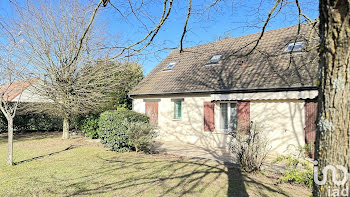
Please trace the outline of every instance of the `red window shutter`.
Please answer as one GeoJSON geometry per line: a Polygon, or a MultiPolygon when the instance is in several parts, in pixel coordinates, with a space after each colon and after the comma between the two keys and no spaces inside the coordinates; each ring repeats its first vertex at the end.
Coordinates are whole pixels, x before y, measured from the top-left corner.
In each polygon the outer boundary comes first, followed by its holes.
{"type": "Polygon", "coordinates": [[[238,125],[238,129],[239,131],[248,132],[250,128],[250,102],[248,101],[238,101],[237,104],[237,113],[238,125]]]}
{"type": "Polygon", "coordinates": [[[157,125],[158,123],[158,102],[146,102],[145,105],[145,111],[147,116],[150,117],[150,123],[153,125],[157,125]]]}
{"type": "MultiPolygon", "coordinates": [[[[316,133],[316,129],[317,111],[317,102],[315,101],[305,101],[305,129],[304,127],[305,135],[305,143],[309,145],[313,145],[314,145],[315,141],[316,133]]],[[[311,158],[314,158],[314,151],[313,146],[311,146],[311,149],[309,153],[308,153],[311,158]]]]}
{"type": "Polygon", "coordinates": [[[204,131],[214,131],[215,127],[214,118],[214,108],[215,104],[211,102],[204,102],[204,131]]]}

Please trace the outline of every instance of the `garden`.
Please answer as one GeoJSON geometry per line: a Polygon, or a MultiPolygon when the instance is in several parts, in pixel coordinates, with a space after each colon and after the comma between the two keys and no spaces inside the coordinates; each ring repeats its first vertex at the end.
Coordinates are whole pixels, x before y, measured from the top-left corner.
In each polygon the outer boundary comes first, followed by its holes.
{"type": "MultiPolygon", "coordinates": [[[[5,161],[5,154],[0,154],[0,165],[1,169],[0,176],[0,196],[76,196],[89,195],[102,196],[249,196],[310,196],[310,188],[302,185],[285,183],[277,184],[278,176],[274,174],[264,173],[245,173],[235,166],[223,165],[215,161],[204,159],[193,159],[164,154],[150,154],[131,152],[117,153],[92,140],[87,139],[80,135],[74,136],[67,140],[61,139],[61,132],[35,132],[15,135],[14,146],[16,150],[14,157],[14,166],[8,166],[5,161]]],[[[5,153],[7,148],[7,141],[6,134],[1,134],[0,143],[0,152],[5,153]]]]}
{"type": "MultiPolygon", "coordinates": [[[[0,165],[2,170],[0,174],[0,196],[71,196],[75,195],[132,196],[264,196],[310,196],[311,188],[302,183],[297,184],[285,180],[283,175],[261,170],[250,172],[235,164],[224,164],[209,159],[189,158],[157,152],[152,143],[157,135],[156,130],[149,123],[149,117],[126,109],[109,110],[97,115],[87,115],[76,119],[73,128],[72,136],[68,139],[61,139],[61,132],[15,132],[14,145],[15,150],[13,166],[5,164],[5,154],[0,155],[0,165]]],[[[5,153],[7,148],[7,136],[4,132],[0,137],[0,152],[5,153]]],[[[279,158],[280,161],[287,158],[279,158]]]]}

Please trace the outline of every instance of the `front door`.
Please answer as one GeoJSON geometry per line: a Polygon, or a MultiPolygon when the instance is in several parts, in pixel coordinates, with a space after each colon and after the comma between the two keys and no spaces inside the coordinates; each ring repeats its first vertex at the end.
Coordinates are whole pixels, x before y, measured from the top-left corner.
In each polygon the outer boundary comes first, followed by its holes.
{"type": "Polygon", "coordinates": [[[157,125],[158,123],[158,102],[145,102],[145,108],[146,114],[149,118],[150,116],[150,123],[153,125],[157,125]]]}

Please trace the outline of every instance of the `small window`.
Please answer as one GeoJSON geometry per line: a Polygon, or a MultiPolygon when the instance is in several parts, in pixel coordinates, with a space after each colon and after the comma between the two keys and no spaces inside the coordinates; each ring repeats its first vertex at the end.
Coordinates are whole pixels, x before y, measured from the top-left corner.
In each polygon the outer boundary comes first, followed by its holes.
{"type": "Polygon", "coordinates": [[[295,42],[289,43],[285,50],[287,52],[289,52],[293,50],[294,51],[301,51],[303,47],[304,43],[305,42],[299,41],[301,42],[295,42]]]}
{"type": "Polygon", "coordinates": [[[220,118],[219,116],[220,122],[220,129],[225,132],[229,133],[234,132],[236,132],[237,128],[237,107],[236,103],[220,103],[220,118]]]}
{"type": "Polygon", "coordinates": [[[171,62],[173,63],[169,63],[168,66],[163,70],[172,70],[173,68],[176,64],[175,62],[171,62]]]}
{"type": "Polygon", "coordinates": [[[174,119],[181,119],[182,115],[182,102],[180,101],[175,101],[174,104],[174,119]]]}
{"type": "Polygon", "coordinates": [[[212,64],[218,63],[219,61],[222,56],[223,55],[215,55],[210,59],[209,63],[212,64]]]}

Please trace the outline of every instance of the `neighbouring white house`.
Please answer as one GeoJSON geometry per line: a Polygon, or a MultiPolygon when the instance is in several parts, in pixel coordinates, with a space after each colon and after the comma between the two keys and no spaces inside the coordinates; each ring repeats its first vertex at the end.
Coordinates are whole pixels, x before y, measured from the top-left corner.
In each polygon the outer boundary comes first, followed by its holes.
{"type": "Polygon", "coordinates": [[[231,132],[243,131],[251,125],[257,125],[263,129],[271,147],[271,153],[280,154],[286,153],[308,144],[313,144],[315,139],[315,125],[317,110],[316,100],[318,93],[316,84],[317,76],[318,59],[316,48],[318,41],[317,35],[313,34],[313,25],[303,24],[298,35],[298,25],[274,30],[266,31],[254,51],[250,52],[260,37],[260,33],[222,40],[197,46],[186,48],[182,51],[174,50],[139,83],[129,94],[133,101],[133,110],[150,115],[151,123],[157,125],[160,133],[159,140],[193,144],[199,146],[210,149],[228,149],[232,138],[231,132]]]}
{"type": "Polygon", "coordinates": [[[36,93],[37,91],[37,86],[38,88],[41,82],[40,82],[39,78],[32,78],[30,79],[15,81],[9,85],[1,85],[0,88],[0,93],[3,93],[3,97],[6,102],[17,102],[28,103],[32,103],[51,102],[47,99],[46,99],[42,96],[36,93]]]}

